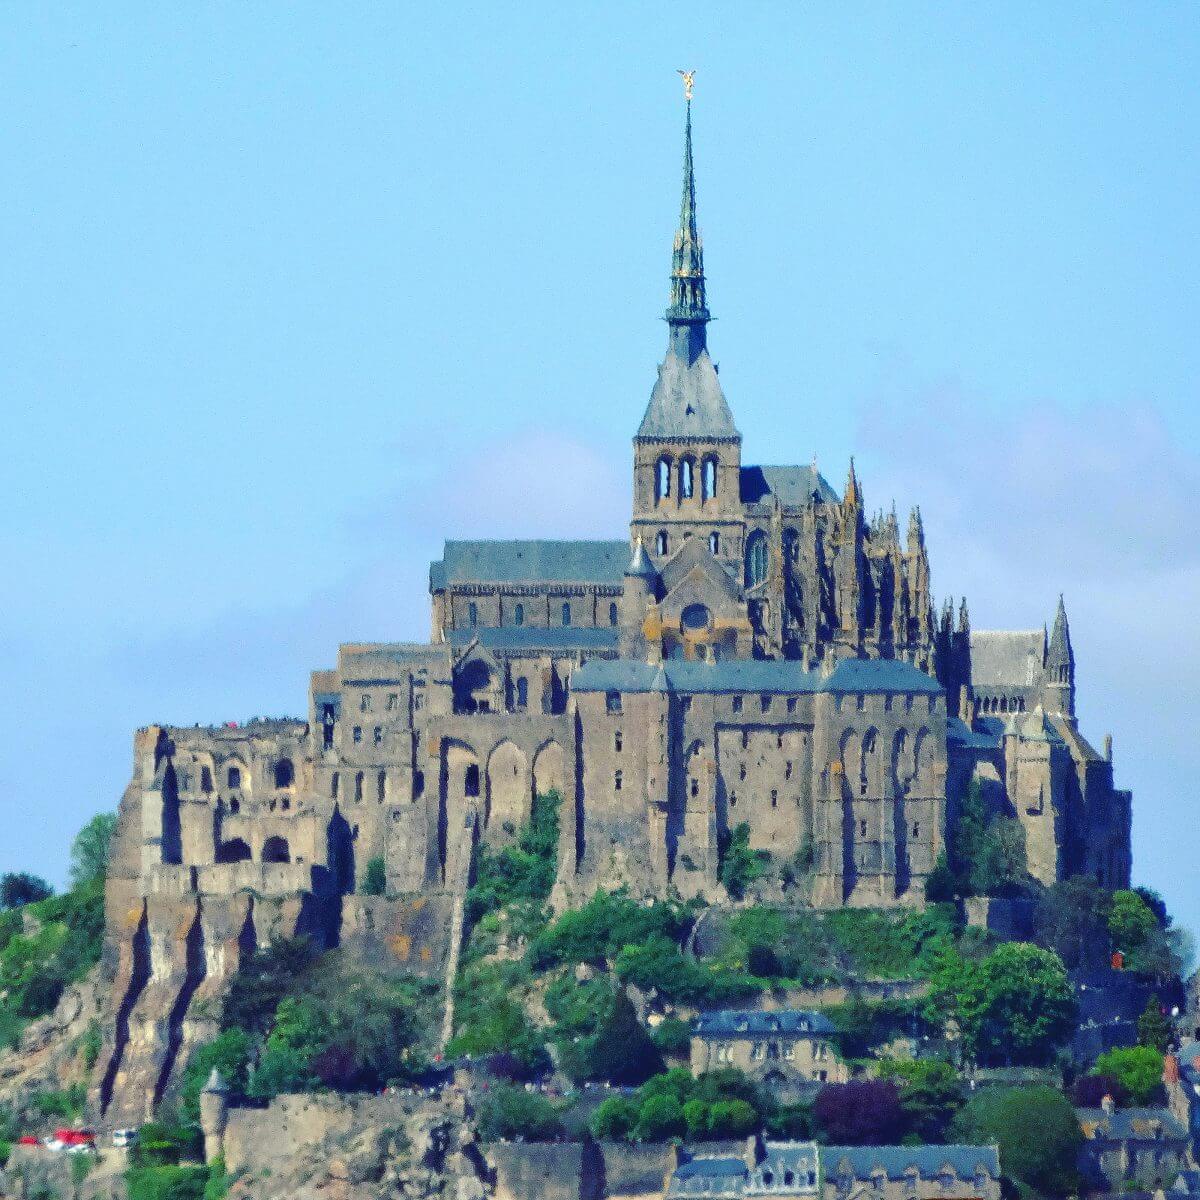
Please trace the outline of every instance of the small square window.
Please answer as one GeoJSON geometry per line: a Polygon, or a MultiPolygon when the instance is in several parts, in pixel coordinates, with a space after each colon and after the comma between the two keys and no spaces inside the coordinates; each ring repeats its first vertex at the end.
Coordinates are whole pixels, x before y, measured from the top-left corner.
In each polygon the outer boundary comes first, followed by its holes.
{"type": "Polygon", "coordinates": [[[616,691],[610,691],[606,693],[606,709],[609,714],[617,714],[622,712],[622,698],[620,693],[616,691]]]}

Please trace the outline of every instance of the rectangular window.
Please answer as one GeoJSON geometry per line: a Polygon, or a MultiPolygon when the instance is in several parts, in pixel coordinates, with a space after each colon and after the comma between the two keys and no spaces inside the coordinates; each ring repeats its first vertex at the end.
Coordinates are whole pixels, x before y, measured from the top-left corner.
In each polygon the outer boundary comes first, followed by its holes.
{"type": "Polygon", "coordinates": [[[360,699],[360,711],[365,713],[372,711],[372,696],[368,693],[363,693],[360,699]]]}
{"type": "Polygon", "coordinates": [[[622,712],[622,701],[621,694],[616,691],[610,691],[606,693],[606,711],[611,714],[618,714],[622,712]]]}
{"type": "Polygon", "coordinates": [[[760,704],[761,712],[765,714],[769,712],[771,707],[771,696],[764,694],[760,696],[760,704]]]}
{"type": "Polygon", "coordinates": [[[382,741],[382,728],[379,726],[375,726],[373,730],[373,740],[375,745],[381,745],[382,741]]]}
{"type": "Polygon", "coordinates": [[[571,608],[569,603],[565,602],[562,605],[561,612],[562,626],[571,626],[571,608]]]}
{"type": "Polygon", "coordinates": [[[386,796],[386,771],[379,771],[377,778],[377,798],[380,803],[384,803],[386,796]]]}
{"type": "Polygon", "coordinates": [[[614,775],[614,791],[621,791],[622,789],[623,777],[622,772],[618,770],[614,775]]]}
{"type": "Polygon", "coordinates": [[[735,696],[732,701],[732,711],[735,713],[742,713],[743,702],[742,697],[738,696],[735,696]]]}
{"type": "Polygon", "coordinates": [[[475,627],[478,623],[478,608],[476,602],[471,602],[468,606],[468,621],[470,626],[475,627]]]}
{"type": "Polygon", "coordinates": [[[387,711],[395,711],[398,706],[398,693],[390,693],[387,698],[387,711]]]}
{"type": "Polygon", "coordinates": [[[795,713],[797,705],[797,697],[792,696],[787,698],[786,704],[787,712],[791,714],[795,713]]]}
{"type": "Polygon", "coordinates": [[[615,752],[620,753],[623,751],[623,738],[621,730],[616,730],[614,734],[614,748],[615,752]]]}
{"type": "Polygon", "coordinates": [[[358,745],[362,740],[362,727],[357,725],[353,727],[353,742],[358,745]]]}

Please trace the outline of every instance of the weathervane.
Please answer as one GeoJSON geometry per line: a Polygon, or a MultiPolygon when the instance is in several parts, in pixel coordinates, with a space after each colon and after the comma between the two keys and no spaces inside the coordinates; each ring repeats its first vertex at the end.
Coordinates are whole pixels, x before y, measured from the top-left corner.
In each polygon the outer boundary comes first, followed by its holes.
{"type": "Polygon", "coordinates": [[[677,69],[677,73],[681,76],[683,80],[685,100],[691,102],[693,94],[693,86],[695,70],[689,70],[677,69]]]}

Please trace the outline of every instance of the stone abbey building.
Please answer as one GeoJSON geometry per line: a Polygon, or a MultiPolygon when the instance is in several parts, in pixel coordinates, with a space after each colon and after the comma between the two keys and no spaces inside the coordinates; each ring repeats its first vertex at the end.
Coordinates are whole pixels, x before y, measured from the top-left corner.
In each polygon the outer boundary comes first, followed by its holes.
{"type": "Polygon", "coordinates": [[[556,788],[562,797],[557,905],[576,903],[599,887],[722,901],[719,862],[732,831],[745,823],[751,844],[793,869],[763,881],[763,896],[828,907],[918,905],[971,779],[979,778],[990,807],[1022,823],[1031,873],[1045,884],[1078,872],[1114,888],[1129,884],[1130,794],[1114,789],[1111,755],[1092,748],[1075,723],[1075,657],[1061,599],[1051,631],[974,631],[966,607],[936,609],[921,514],[870,516],[852,463],[840,495],[814,466],[750,465],[705,338],[709,317],[696,209],[689,102],[681,215],[672,253],[667,351],[634,439],[629,533],[611,541],[449,541],[428,574],[433,622],[429,643],[343,644],[334,667],[313,672],[306,718],[212,728],[146,728],[135,739],[135,775],[122,803],[108,909],[118,1008],[111,1016],[101,1107],[116,1095],[161,1093],[181,1046],[203,1034],[193,1001],[216,989],[246,949],[274,929],[321,928],[331,939],[378,934],[380,917],[359,895],[366,863],[382,859],[389,895],[409,905],[384,931],[391,952],[440,964],[452,951],[475,846],[509,843],[538,794],[556,788]],[[139,1026],[138,1010],[172,1016],[139,1026]]]}

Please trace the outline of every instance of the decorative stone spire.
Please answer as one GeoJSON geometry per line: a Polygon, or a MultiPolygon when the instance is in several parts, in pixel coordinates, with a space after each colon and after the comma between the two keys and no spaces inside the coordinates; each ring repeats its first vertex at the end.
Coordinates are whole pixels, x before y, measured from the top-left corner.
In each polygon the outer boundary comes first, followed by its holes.
{"type": "Polygon", "coordinates": [[[691,97],[686,100],[685,142],[682,193],[679,226],[674,239],[672,262],[670,304],[665,314],[670,330],[671,345],[677,355],[688,363],[693,362],[706,345],[706,323],[711,319],[706,300],[702,242],[698,233],[692,144],[691,97]]]}
{"type": "Polygon", "coordinates": [[[628,577],[638,577],[653,580],[656,576],[656,572],[645,551],[642,538],[638,537],[629,563],[624,573],[628,577]]]}
{"type": "Polygon", "coordinates": [[[851,457],[844,497],[844,503],[846,507],[860,508],[862,501],[861,491],[857,479],[853,457],[851,457]]]}
{"type": "Polygon", "coordinates": [[[1048,668],[1065,668],[1072,671],[1075,665],[1070,637],[1069,624],[1062,594],[1060,594],[1053,628],[1049,641],[1046,664],[1048,668]]]}
{"type": "Polygon", "coordinates": [[[910,553],[915,553],[924,546],[924,537],[923,524],[919,507],[914,507],[910,513],[907,537],[910,553]]]}

